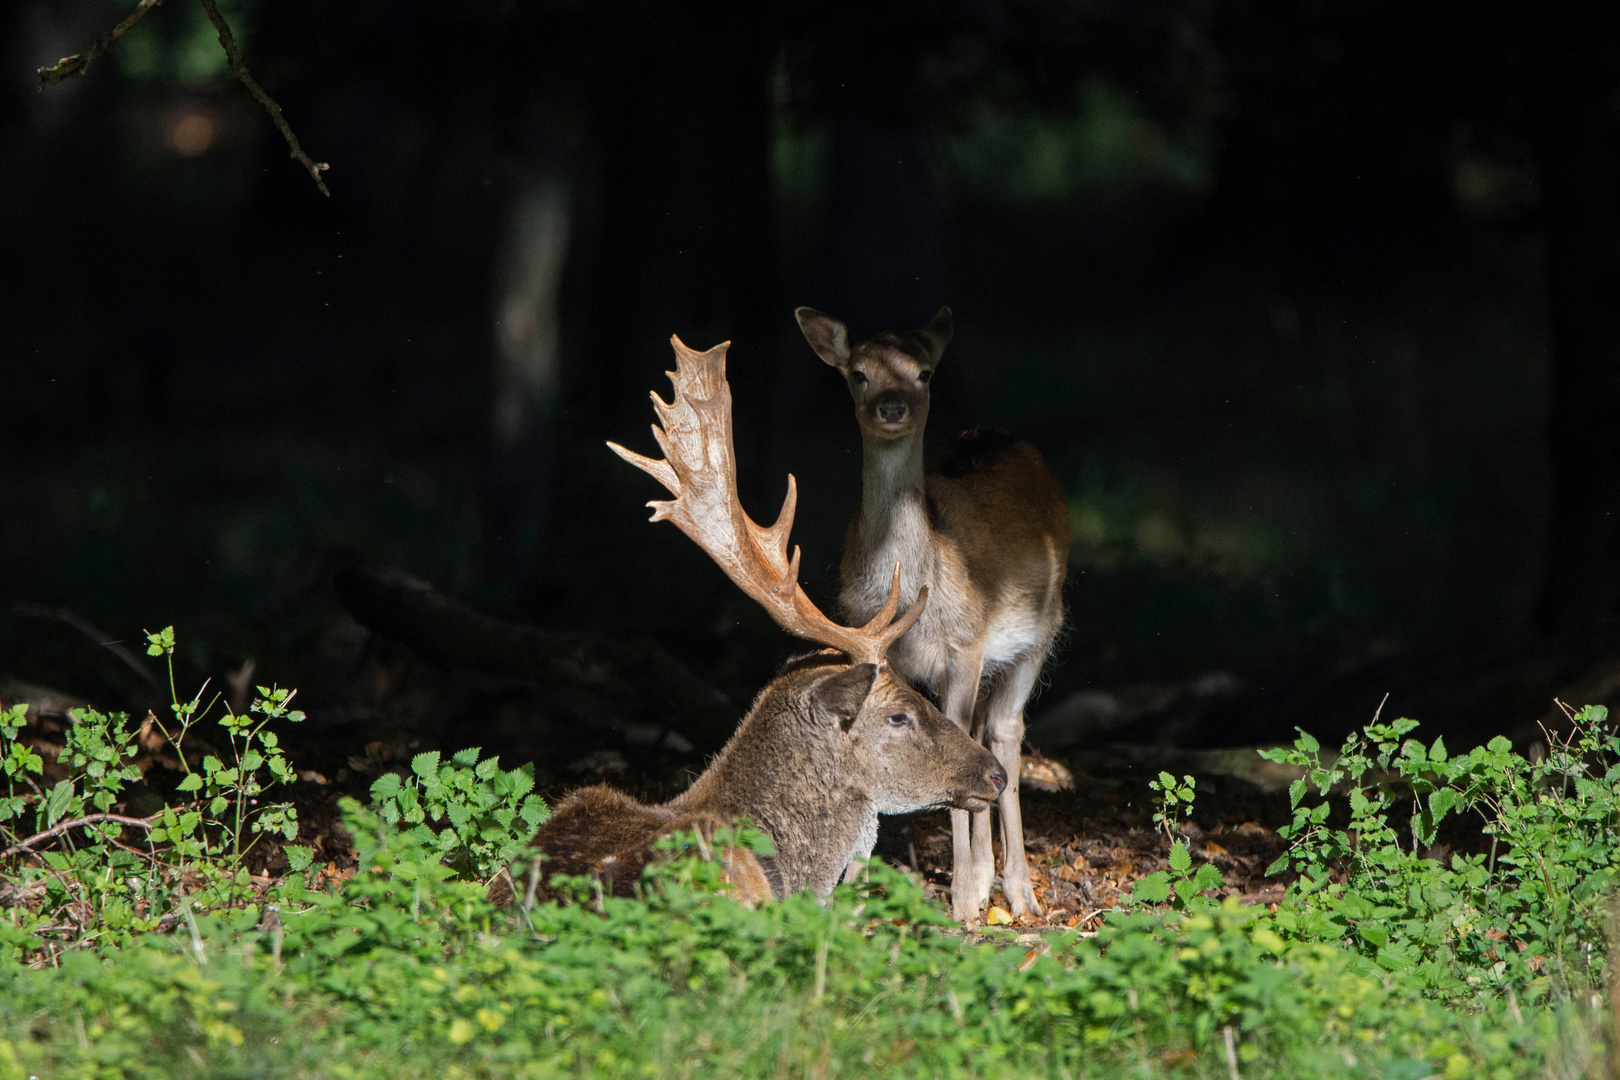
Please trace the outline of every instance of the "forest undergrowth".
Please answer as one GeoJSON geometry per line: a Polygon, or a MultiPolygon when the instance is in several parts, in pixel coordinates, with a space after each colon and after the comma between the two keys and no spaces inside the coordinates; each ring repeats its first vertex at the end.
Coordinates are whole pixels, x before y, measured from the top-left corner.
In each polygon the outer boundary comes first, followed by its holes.
{"type": "MultiPolygon", "coordinates": [[[[1616,1018],[1608,958],[1620,824],[1620,746],[1601,707],[1581,710],[1529,758],[1501,739],[1454,756],[1407,720],[1371,724],[1331,754],[1307,734],[1264,755],[1295,770],[1283,855],[1267,871],[1289,881],[1275,903],[1245,904],[1189,835],[1196,780],[1163,773],[1153,783],[1154,817],[1169,857],[1107,911],[1069,928],[955,927],[915,874],[877,861],[825,901],[802,895],[749,910],[722,894],[714,844],[770,842],[741,823],[733,836],[669,838],[631,899],[610,896],[592,879],[552,879],[542,902],[527,839],[549,813],[527,768],[508,770],[476,751],[421,754],[338,806],[349,866],[329,857],[285,792],[298,775],[279,739],[300,718],[292,692],[263,686],[244,712],[176,692],[166,717],[76,711],[57,742],[42,742],[22,706],[0,707],[0,1080],[29,1077],[1076,1076],[1211,1077],[1615,1077],[1616,1018]],[[517,904],[491,905],[487,884],[504,869],[514,875],[517,904]],[[1471,818],[1468,844],[1448,845],[1446,829],[1471,818]]],[[[173,657],[173,632],[148,635],[150,655],[173,657]]]]}

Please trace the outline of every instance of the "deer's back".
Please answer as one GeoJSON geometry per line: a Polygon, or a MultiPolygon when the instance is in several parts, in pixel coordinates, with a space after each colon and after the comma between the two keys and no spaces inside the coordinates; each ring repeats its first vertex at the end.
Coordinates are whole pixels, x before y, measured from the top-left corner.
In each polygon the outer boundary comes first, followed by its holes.
{"type": "MultiPolygon", "coordinates": [[[[551,817],[538,830],[532,843],[547,856],[544,874],[611,875],[612,893],[621,896],[631,896],[658,839],[679,829],[696,829],[710,836],[725,823],[707,813],[646,805],[604,784],[576,790],[558,803],[551,817]]],[[[730,847],[719,854],[725,861],[732,890],[739,900],[755,902],[772,894],[763,868],[748,851],[730,847]]]]}
{"type": "Polygon", "coordinates": [[[995,604],[1000,598],[1025,598],[1043,612],[1059,608],[1070,543],[1070,519],[1062,488],[1034,445],[999,431],[977,430],[962,433],[936,451],[925,478],[930,527],[954,547],[975,590],[995,604]]]}

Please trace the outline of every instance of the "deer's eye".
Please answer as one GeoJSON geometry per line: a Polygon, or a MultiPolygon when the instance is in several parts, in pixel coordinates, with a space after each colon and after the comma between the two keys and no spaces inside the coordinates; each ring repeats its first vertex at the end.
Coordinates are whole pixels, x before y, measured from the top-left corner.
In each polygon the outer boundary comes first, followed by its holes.
{"type": "Polygon", "coordinates": [[[911,726],[913,722],[912,717],[904,713],[891,714],[886,719],[887,723],[893,727],[906,727],[911,726]]]}
{"type": "Polygon", "coordinates": [[[853,382],[857,385],[864,385],[868,380],[866,375],[862,372],[858,370],[851,373],[851,377],[853,382]]]}
{"type": "Polygon", "coordinates": [[[923,369],[918,374],[917,378],[920,383],[927,384],[931,379],[932,373],[931,369],[923,369]]]}

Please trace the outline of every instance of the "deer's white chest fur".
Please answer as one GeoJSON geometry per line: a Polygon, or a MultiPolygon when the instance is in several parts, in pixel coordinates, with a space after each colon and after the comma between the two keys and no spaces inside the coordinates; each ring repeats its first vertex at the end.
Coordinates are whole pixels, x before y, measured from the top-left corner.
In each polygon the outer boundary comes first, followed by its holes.
{"type": "Polygon", "coordinates": [[[1006,594],[992,604],[971,587],[959,552],[931,530],[922,491],[889,489],[884,495],[887,505],[874,505],[869,488],[858,539],[862,554],[858,570],[844,581],[841,600],[848,615],[862,623],[876,614],[887,597],[896,562],[901,568],[900,610],[914,605],[924,585],[930,588],[928,603],[918,623],[889,650],[890,663],[906,678],[937,690],[944,679],[951,656],[984,640],[983,675],[988,676],[1033,650],[1046,648],[1051,632],[1038,612],[1038,599],[1006,594]]]}

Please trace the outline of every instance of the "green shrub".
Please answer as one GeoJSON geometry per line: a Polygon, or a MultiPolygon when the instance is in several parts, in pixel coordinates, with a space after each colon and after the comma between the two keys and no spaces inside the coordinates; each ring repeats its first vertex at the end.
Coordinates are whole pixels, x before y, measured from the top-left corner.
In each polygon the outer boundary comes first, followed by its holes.
{"type": "MultiPolygon", "coordinates": [[[[1179,828],[1193,801],[1192,778],[1158,777],[1156,822],[1171,841],[1169,868],[1138,883],[1139,910],[1111,915],[1097,934],[992,932],[987,943],[962,935],[914,879],[878,862],[825,900],[802,894],[752,910],[723,897],[715,844],[771,848],[755,830],[667,837],[632,899],[607,895],[591,879],[557,880],[562,901],[494,908],[483,881],[521,856],[546,812],[527,769],[506,771],[476,753],[417,755],[408,775],[379,778],[369,807],[343,801],[359,872],[318,887],[297,871],[267,889],[249,887],[240,861],[259,833],[291,837],[296,818],[260,796],[292,775],[271,727],[295,719],[290,693],[263,687],[252,711],[222,720],[224,750],[186,767],[176,806],[140,820],[145,849],[126,847],[115,811],[130,781],[135,744],[125,717],[82,712],[66,734],[68,779],[42,788],[43,760],[21,739],[21,710],[0,710],[0,838],[15,852],[0,873],[0,1077],[340,1077],[955,1076],[1446,1077],[1576,1076],[1602,1063],[1613,1034],[1605,1013],[1566,991],[1601,986],[1603,901],[1611,889],[1619,750],[1594,709],[1540,763],[1521,759],[1501,740],[1459,758],[1405,738],[1413,724],[1374,725],[1329,763],[1309,736],[1270,757],[1303,766],[1285,862],[1302,875],[1275,913],[1209,898],[1219,872],[1193,863],[1179,828]],[[1488,854],[1425,859],[1448,815],[1478,811],[1495,846],[1488,854]],[[1342,791],[1350,822],[1333,823],[1328,792],[1342,791]]],[[[164,735],[178,749],[209,709],[175,699],[164,735]]],[[[294,871],[308,867],[308,849],[289,847],[294,871]]],[[[174,648],[168,631],[150,637],[159,653],[174,648]]]]}
{"type": "Polygon", "coordinates": [[[640,899],[605,897],[507,911],[488,906],[481,884],[459,878],[442,860],[438,841],[351,803],[344,809],[363,871],[341,886],[270,907],[193,915],[169,935],[146,934],[118,948],[64,955],[53,970],[0,967],[0,1060],[37,1076],[803,1076],[1117,1076],[1136,1066],[1160,1076],[1173,1062],[1197,1075],[1227,1076],[1227,1036],[1243,1076],[1515,1076],[1538,1067],[1566,1021],[1545,1010],[1518,1024],[1500,1002],[1473,1017],[1346,966],[1329,945],[1285,941],[1266,914],[1229,903],[1209,915],[1147,912],[1116,917],[1092,940],[1061,933],[974,946],[957,934],[912,878],[879,864],[824,902],[803,894],[752,911],[707,890],[700,858],[650,864],[640,899]]]}
{"type": "Polygon", "coordinates": [[[522,856],[536,828],[549,817],[549,809],[534,791],[533,765],[527,764],[511,772],[500,770],[497,757],[478,761],[479,747],[458,751],[449,762],[441,762],[439,751],[416,754],[411,763],[411,775],[385,774],[371,785],[371,795],[382,818],[390,824],[402,822],[416,829],[419,840],[437,849],[457,871],[484,881],[522,856]],[[431,823],[444,822],[444,828],[435,830],[431,823]]]}
{"type": "MultiPolygon", "coordinates": [[[[191,737],[219,699],[203,704],[202,691],[186,702],[175,692],[173,668],[174,633],[172,627],[148,635],[148,654],[167,658],[172,720],[150,717],[183,769],[176,790],[182,801],[141,819],[113,812],[131,784],[143,779],[134,761],[140,749],[127,714],[72,709],[58,761],[70,774],[46,789],[34,778],[44,776],[44,759],[21,737],[26,709],[18,705],[0,712],[0,859],[17,863],[4,873],[13,903],[0,911],[0,963],[47,950],[116,944],[175,920],[187,904],[219,905],[239,903],[254,895],[244,860],[261,834],[272,833],[289,842],[297,836],[297,815],[290,803],[267,800],[268,791],[295,778],[271,723],[299,723],[304,715],[289,705],[296,692],[261,686],[247,713],[237,715],[226,705],[216,724],[223,750],[197,756],[191,737]],[[122,842],[128,828],[142,834],[138,846],[122,842]]],[[[307,867],[311,851],[289,843],[283,846],[295,870],[307,867]]]]}
{"type": "Polygon", "coordinates": [[[1264,752],[1270,760],[1301,766],[1308,772],[1290,788],[1294,819],[1282,832],[1293,845],[1269,872],[1291,867],[1298,872],[1279,921],[1284,931],[1306,940],[1330,943],[1363,960],[1360,971],[1387,971],[1444,999],[1460,1001],[1505,991],[1530,1000],[1604,986],[1606,932],[1620,843],[1620,741],[1606,726],[1607,710],[1591,706],[1574,714],[1568,735],[1547,734],[1548,753],[1538,761],[1524,758],[1501,736],[1465,755],[1449,756],[1441,739],[1428,746],[1407,737],[1418,725],[1409,719],[1371,726],[1347,739],[1336,760],[1325,761],[1317,740],[1302,732],[1292,747],[1264,752]],[[1490,850],[1444,855],[1431,849],[1446,818],[1465,812],[1479,815],[1490,850]],[[1329,791],[1343,792],[1349,819],[1342,828],[1330,824],[1329,791]]]}

